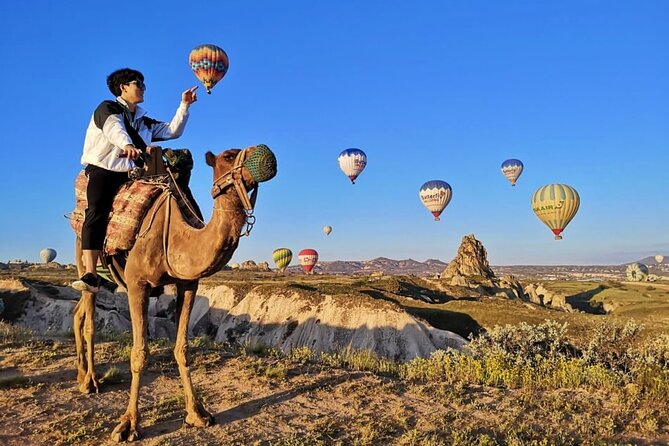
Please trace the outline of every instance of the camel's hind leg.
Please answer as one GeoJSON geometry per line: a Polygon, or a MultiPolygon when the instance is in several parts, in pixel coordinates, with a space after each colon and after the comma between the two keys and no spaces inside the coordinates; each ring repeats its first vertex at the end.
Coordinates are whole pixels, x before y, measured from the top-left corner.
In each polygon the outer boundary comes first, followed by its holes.
{"type": "MultiPolygon", "coordinates": [[[[94,359],[94,343],[95,327],[94,323],[95,307],[95,294],[87,292],[82,292],[82,296],[75,307],[73,314],[73,326],[77,356],[77,379],[80,391],[84,393],[99,392],[99,384],[95,374],[94,359]],[[86,343],[86,349],[84,346],[84,340],[86,343]]],[[[78,237],[75,246],[75,256],[77,263],[78,274],[80,278],[85,270],[82,259],[81,241],[78,237]]]]}
{"type": "Polygon", "coordinates": [[[185,422],[187,425],[200,427],[210,426],[214,424],[214,418],[203,406],[199,399],[195,396],[192,383],[188,361],[188,325],[198,285],[197,281],[185,285],[181,284],[177,285],[177,335],[174,352],[175,358],[178,365],[184,391],[186,415],[185,422]]]}

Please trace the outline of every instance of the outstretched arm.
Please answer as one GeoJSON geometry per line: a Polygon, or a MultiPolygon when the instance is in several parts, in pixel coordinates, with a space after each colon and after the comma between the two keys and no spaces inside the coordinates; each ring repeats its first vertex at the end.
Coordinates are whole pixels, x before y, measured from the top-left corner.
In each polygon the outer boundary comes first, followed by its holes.
{"type": "Polygon", "coordinates": [[[169,123],[156,121],[152,126],[152,142],[174,139],[180,137],[183,133],[189,116],[188,109],[191,104],[197,101],[196,91],[199,86],[195,86],[182,93],[181,102],[174,117],[169,123]]]}

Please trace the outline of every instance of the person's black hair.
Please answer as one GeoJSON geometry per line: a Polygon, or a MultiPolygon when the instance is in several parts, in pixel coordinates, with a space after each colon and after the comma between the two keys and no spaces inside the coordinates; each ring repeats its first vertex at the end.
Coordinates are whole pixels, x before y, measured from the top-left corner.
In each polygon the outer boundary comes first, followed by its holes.
{"type": "Polygon", "coordinates": [[[110,91],[113,95],[117,97],[121,95],[121,90],[120,85],[127,84],[135,80],[144,82],[144,77],[142,73],[136,70],[128,68],[124,68],[115,71],[107,77],[107,85],[110,91]]]}

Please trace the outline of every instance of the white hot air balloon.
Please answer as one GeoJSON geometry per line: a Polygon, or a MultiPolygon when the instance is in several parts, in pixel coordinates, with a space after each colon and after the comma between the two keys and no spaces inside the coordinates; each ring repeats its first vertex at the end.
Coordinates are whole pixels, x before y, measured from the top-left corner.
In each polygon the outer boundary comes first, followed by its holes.
{"type": "Polygon", "coordinates": [[[435,221],[439,221],[441,213],[451,200],[452,194],[451,186],[447,182],[440,180],[431,180],[422,185],[419,191],[419,197],[424,206],[433,214],[435,221]]]}
{"type": "Polygon", "coordinates": [[[662,255],[655,255],[654,258],[657,263],[658,264],[662,264],[664,259],[664,256],[662,255]]]}
{"type": "Polygon", "coordinates": [[[341,169],[349,178],[353,185],[356,179],[364,169],[367,163],[367,156],[362,150],[355,148],[350,148],[341,152],[338,157],[338,162],[341,169]]]}

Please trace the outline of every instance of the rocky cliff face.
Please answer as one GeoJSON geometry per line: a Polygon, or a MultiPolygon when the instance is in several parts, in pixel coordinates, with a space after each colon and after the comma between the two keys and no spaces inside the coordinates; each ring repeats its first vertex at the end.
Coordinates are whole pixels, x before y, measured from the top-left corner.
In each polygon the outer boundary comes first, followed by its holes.
{"type": "Polygon", "coordinates": [[[469,277],[473,276],[488,279],[495,278],[495,274],[490,267],[487,258],[487,253],[482,243],[472,234],[464,236],[455,258],[451,261],[443,272],[442,277],[447,278],[451,278],[456,276],[469,277]]]}
{"type": "MultiPolygon", "coordinates": [[[[219,341],[246,344],[261,344],[290,352],[293,348],[308,347],[315,352],[335,352],[345,348],[370,350],[382,357],[399,361],[406,361],[419,357],[429,357],[433,351],[449,347],[461,350],[467,341],[457,334],[432,327],[426,322],[411,315],[397,305],[367,296],[353,300],[344,295],[333,296],[291,288],[270,290],[261,287],[240,291],[225,285],[199,287],[189,323],[189,335],[194,336],[210,335],[219,341]]],[[[38,284],[23,280],[0,280],[0,300],[3,304],[0,314],[0,318],[40,333],[64,334],[72,331],[72,313],[80,294],[69,287],[38,284]]],[[[96,330],[101,331],[121,332],[131,330],[131,326],[126,294],[122,292],[113,293],[103,288],[98,294],[96,301],[96,330]]],[[[150,337],[176,338],[176,328],[174,322],[175,298],[170,287],[166,287],[168,294],[150,299],[148,329],[150,337]]]]}

